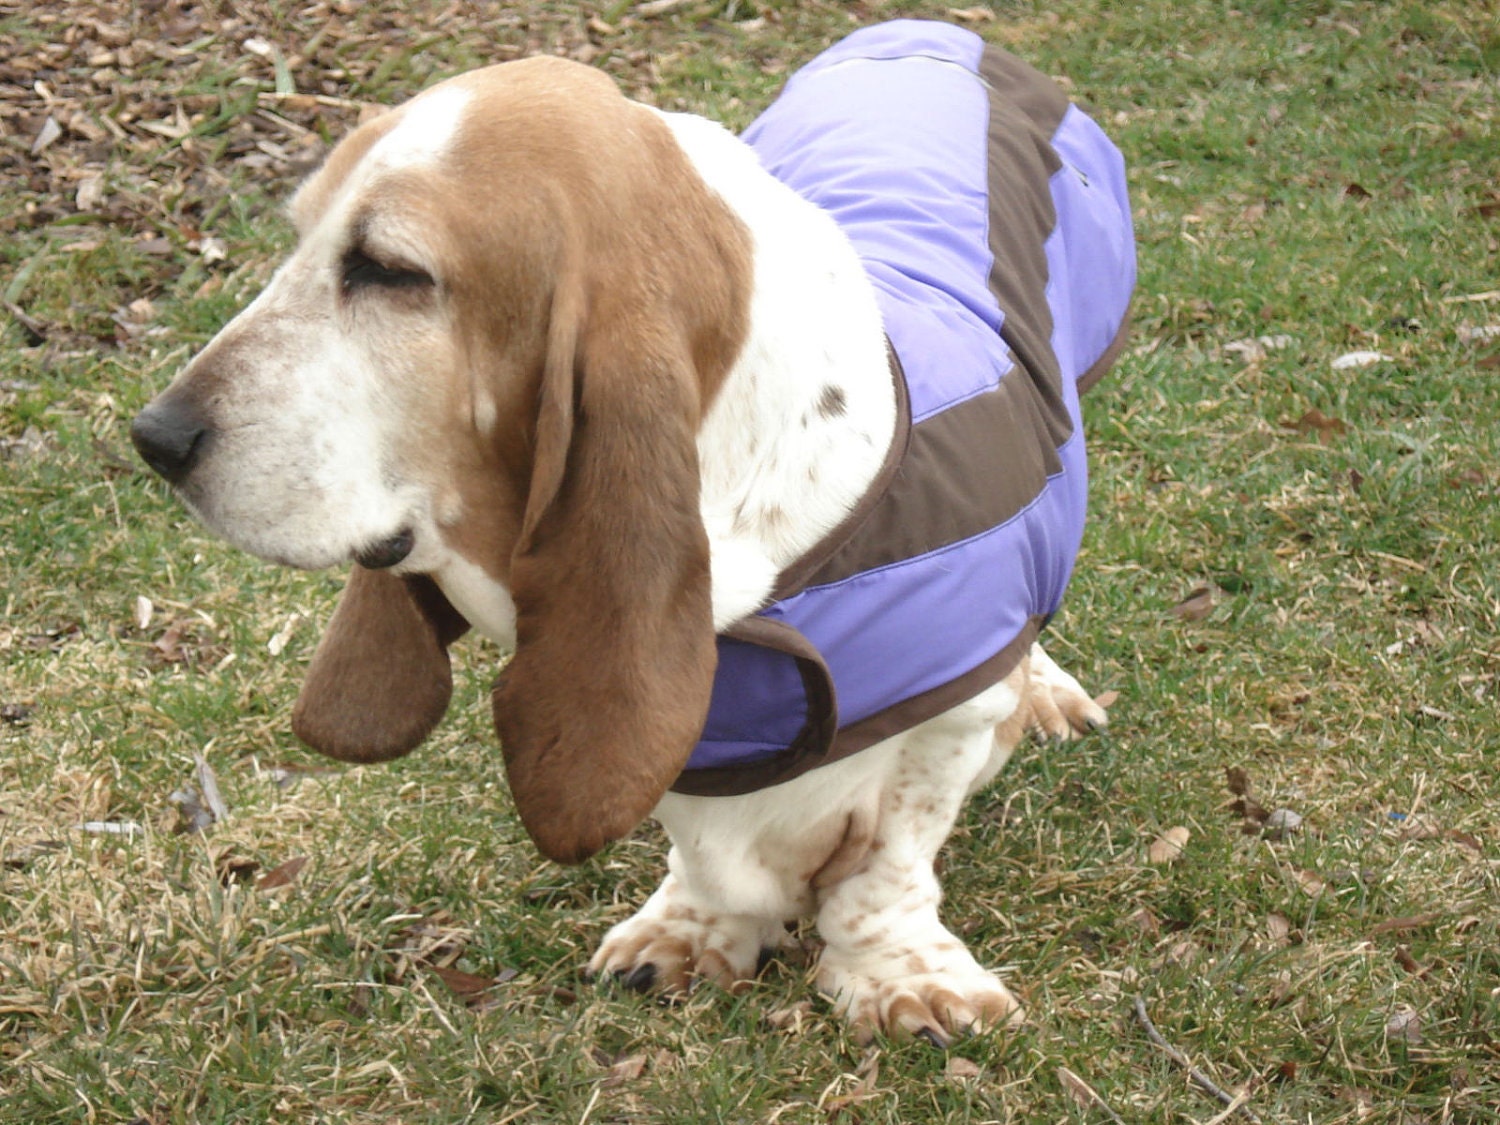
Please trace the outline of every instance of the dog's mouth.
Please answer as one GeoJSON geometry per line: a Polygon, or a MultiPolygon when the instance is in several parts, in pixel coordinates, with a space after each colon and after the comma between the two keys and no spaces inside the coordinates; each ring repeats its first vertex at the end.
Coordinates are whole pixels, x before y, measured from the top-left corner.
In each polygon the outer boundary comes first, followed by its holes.
{"type": "Polygon", "coordinates": [[[411,552],[415,543],[413,531],[409,528],[403,528],[395,534],[359,550],[355,554],[355,560],[359,565],[372,570],[388,569],[404,561],[411,552]]]}

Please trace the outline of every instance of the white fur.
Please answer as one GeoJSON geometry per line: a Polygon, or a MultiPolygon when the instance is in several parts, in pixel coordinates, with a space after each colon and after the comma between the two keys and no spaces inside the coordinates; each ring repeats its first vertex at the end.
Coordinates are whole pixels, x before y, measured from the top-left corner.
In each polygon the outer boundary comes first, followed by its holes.
{"type": "Polygon", "coordinates": [[[765,601],[775,577],[835,526],[863,494],[886,456],[895,429],[895,401],[878,305],[856,253],[833,219],[764,172],[755,153],[722,127],[699,116],[663,114],[699,174],[747,225],[754,243],[754,273],[749,338],[702,426],[699,439],[703,516],[712,548],[715,621],[719,629],[758,609],[765,601]],[[843,411],[829,417],[818,406],[828,387],[842,395],[843,411]]]}
{"type": "Polygon", "coordinates": [[[404,169],[439,162],[452,144],[471,99],[471,92],[461,86],[446,84],[414,99],[404,109],[401,121],[374,146],[361,163],[373,173],[389,168],[404,169]]]}

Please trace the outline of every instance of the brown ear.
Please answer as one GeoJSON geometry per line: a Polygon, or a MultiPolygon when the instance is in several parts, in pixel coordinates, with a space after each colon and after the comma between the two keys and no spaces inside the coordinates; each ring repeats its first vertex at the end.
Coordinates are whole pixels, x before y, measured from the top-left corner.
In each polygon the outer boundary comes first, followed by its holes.
{"type": "Polygon", "coordinates": [[[494,691],[494,713],[514,799],[524,825],[543,854],[562,862],[578,862],[644,820],[679,773],[700,736],[717,663],[710,598],[708,544],[700,516],[696,435],[700,405],[697,378],[687,353],[668,339],[606,339],[599,331],[580,341],[581,294],[565,289],[554,302],[549,350],[539,398],[535,462],[521,536],[511,563],[511,592],[517,608],[517,649],[494,691]]]}
{"type": "Polygon", "coordinates": [[[308,670],[291,718],[295,734],[312,748],[337,759],[358,762],[386,761],[409,753],[431,732],[446,710],[453,689],[447,647],[469,628],[431,580],[421,576],[401,577],[356,565],[308,670]]]}

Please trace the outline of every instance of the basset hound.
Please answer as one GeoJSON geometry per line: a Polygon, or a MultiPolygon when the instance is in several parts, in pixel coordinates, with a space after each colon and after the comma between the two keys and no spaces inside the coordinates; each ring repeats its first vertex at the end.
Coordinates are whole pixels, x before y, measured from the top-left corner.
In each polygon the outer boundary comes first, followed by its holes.
{"type": "Polygon", "coordinates": [[[292,711],[297,735],[333,758],[368,763],[408,754],[442,718],[452,692],[448,647],[471,627],[513,652],[493,691],[494,718],[518,815],[540,851],[561,862],[581,861],[653,815],[672,838],[666,879],[638,912],[606,934],[588,968],[641,989],[746,981],[795,919],[814,917],[823,940],[818,985],[855,1027],[947,1040],[959,1031],[1020,1021],[1020,1003],[939,920],[934,859],[967,797],[989,782],[1029,730],[1064,738],[1105,721],[1105,713],[1036,643],[1067,582],[1082,531],[1085,467],[1077,395],[1109,366],[1122,342],[1135,264],[1122,160],[1097,127],[1040,73],[956,26],[904,21],[864,28],[808,64],[743,138],[699,117],[663,112],[626,99],[604,73],[551,57],[508,62],[447,80],[351,133],[290,204],[300,243],[268,285],[133,422],[136,448],[211,529],[256,556],[303,569],[355,564],[292,711]]]}

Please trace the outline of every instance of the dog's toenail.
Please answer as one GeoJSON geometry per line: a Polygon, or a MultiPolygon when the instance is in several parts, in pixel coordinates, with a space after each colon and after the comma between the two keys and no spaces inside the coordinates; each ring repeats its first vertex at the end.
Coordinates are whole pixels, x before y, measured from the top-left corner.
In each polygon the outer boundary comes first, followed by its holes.
{"type": "Polygon", "coordinates": [[[638,992],[645,992],[650,990],[654,985],[657,973],[656,967],[651,961],[638,966],[622,977],[622,984],[628,989],[638,992]]]}
{"type": "Polygon", "coordinates": [[[924,1027],[916,1032],[915,1036],[925,1041],[931,1046],[940,1050],[947,1050],[950,1041],[936,1029],[929,1027],[924,1027]]]}

